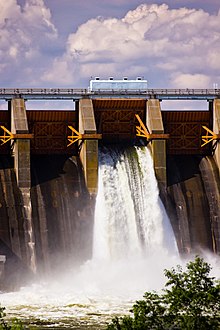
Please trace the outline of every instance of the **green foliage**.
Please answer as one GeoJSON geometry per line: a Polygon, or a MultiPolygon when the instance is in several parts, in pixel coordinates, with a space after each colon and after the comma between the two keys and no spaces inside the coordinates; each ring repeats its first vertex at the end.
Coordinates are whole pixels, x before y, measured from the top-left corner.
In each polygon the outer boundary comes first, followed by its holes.
{"type": "Polygon", "coordinates": [[[9,324],[9,323],[5,321],[5,317],[6,315],[4,311],[5,311],[5,308],[0,306],[0,330],[23,330],[25,329],[20,321],[16,319],[11,322],[13,323],[9,324]]]}
{"type": "Polygon", "coordinates": [[[215,330],[220,329],[220,282],[215,280],[215,278],[210,276],[211,266],[201,258],[197,256],[194,261],[188,263],[185,271],[179,266],[170,270],[165,270],[165,275],[168,279],[162,294],[147,292],[144,295],[143,300],[136,301],[131,311],[133,316],[115,317],[106,329],[110,330],[143,330],[147,329],[168,330],[215,330]]]}

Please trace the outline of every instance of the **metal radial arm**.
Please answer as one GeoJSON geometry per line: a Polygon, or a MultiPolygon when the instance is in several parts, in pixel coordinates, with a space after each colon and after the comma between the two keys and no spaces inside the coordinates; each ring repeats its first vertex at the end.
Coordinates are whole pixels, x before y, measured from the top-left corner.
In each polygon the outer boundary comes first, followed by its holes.
{"type": "Polygon", "coordinates": [[[11,133],[5,126],[0,125],[0,129],[3,130],[3,135],[0,135],[0,145],[2,145],[13,139],[13,140],[18,139],[32,139],[34,137],[33,134],[24,133],[16,134],[11,133]]]}
{"type": "Polygon", "coordinates": [[[164,134],[162,133],[158,134],[150,133],[148,129],[144,124],[138,114],[135,114],[135,115],[139,122],[140,126],[136,126],[136,135],[140,137],[144,137],[148,140],[147,141],[155,140],[159,140],[168,139],[169,138],[169,134],[164,134]]]}
{"type": "Polygon", "coordinates": [[[12,139],[13,138],[13,134],[5,127],[1,125],[0,127],[2,131],[3,129],[3,135],[0,135],[0,137],[1,145],[2,145],[6,143],[12,139]]]}
{"type": "Polygon", "coordinates": [[[220,134],[217,134],[212,131],[212,130],[205,126],[201,126],[206,130],[206,135],[203,135],[202,138],[203,144],[200,146],[202,147],[215,140],[219,141],[220,139],[220,134]]]}
{"type": "Polygon", "coordinates": [[[77,131],[74,127],[70,126],[67,127],[71,130],[71,135],[68,135],[67,138],[69,142],[70,143],[66,146],[68,147],[74,143],[80,140],[95,140],[100,139],[102,138],[102,134],[91,133],[87,134],[82,134],[77,131]]]}

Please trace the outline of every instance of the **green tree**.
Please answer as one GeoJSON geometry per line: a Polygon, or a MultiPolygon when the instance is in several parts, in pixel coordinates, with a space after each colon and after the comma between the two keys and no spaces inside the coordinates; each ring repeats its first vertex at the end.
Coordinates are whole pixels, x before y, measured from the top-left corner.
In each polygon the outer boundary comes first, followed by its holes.
{"type": "Polygon", "coordinates": [[[11,322],[13,323],[9,324],[7,321],[6,323],[5,316],[6,316],[5,312],[5,308],[0,306],[0,330],[23,330],[25,329],[20,321],[16,319],[11,322]]]}
{"type": "Polygon", "coordinates": [[[107,328],[109,330],[143,330],[147,329],[170,330],[177,330],[181,329],[186,330],[215,330],[220,329],[220,282],[210,276],[211,266],[200,257],[196,256],[195,260],[188,263],[184,272],[181,266],[169,270],[165,270],[165,275],[168,279],[162,294],[147,292],[144,295],[143,300],[136,301],[131,311],[132,315],[126,316],[119,318],[114,318],[107,328]]]}

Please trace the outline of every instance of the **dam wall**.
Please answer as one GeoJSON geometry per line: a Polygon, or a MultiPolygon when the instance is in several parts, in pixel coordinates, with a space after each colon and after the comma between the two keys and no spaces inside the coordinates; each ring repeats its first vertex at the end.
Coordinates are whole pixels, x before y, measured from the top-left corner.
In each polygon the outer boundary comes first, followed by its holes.
{"type": "Polygon", "coordinates": [[[91,199],[85,184],[82,167],[78,157],[69,157],[62,155],[44,155],[32,157],[31,161],[32,167],[32,185],[31,194],[33,213],[33,221],[35,229],[37,261],[38,269],[47,272],[57,269],[61,270],[62,268],[72,264],[76,264],[91,257],[92,235],[94,212],[94,200],[91,199]]]}
{"type": "Polygon", "coordinates": [[[208,156],[183,155],[179,156],[167,156],[167,174],[168,184],[166,196],[166,208],[170,218],[177,240],[179,251],[184,254],[195,253],[199,253],[202,251],[212,251],[219,254],[220,252],[219,246],[220,240],[219,241],[220,208],[219,210],[220,183],[217,166],[212,156],[208,156]]]}
{"type": "Polygon", "coordinates": [[[13,158],[1,155],[0,162],[0,255],[5,258],[4,269],[4,282],[0,282],[0,289],[6,288],[13,289],[18,283],[23,284],[31,273],[30,266],[27,262],[26,253],[26,246],[24,233],[24,221],[25,223],[23,208],[23,201],[21,193],[18,187],[13,164],[13,158]]]}
{"type": "Polygon", "coordinates": [[[219,144],[217,140],[201,149],[201,128],[203,124],[208,125],[217,135],[219,131],[220,109],[219,99],[213,100],[213,111],[172,112],[162,113],[160,100],[154,97],[147,100],[137,97],[130,99],[125,97],[118,99],[114,95],[109,99],[104,97],[95,99],[85,97],[76,101],[75,111],[48,113],[27,111],[24,100],[20,98],[9,100],[9,112],[0,115],[5,118],[5,124],[13,136],[7,146],[3,148],[0,163],[0,250],[1,275],[4,267],[7,281],[11,283],[18,282],[17,277],[24,279],[31,274],[47,273],[65,267],[68,263],[78,263],[91,257],[93,228],[95,204],[98,187],[98,146],[107,144],[129,146],[136,144],[150,147],[152,152],[154,168],[162,198],[176,236],[178,246],[180,253],[187,254],[206,250],[220,254],[220,223],[219,204],[220,188],[219,169],[220,163],[219,144]],[[135,132],[137,122],[134,114],[139,115],[151,135],[170,135],[170,140],[137,138],[135,132]],[[69,123],[82,136],[69,150],[67,146],[68,127],[69,123]],[[94,135],[93,139],[82,139],[87,135],[94,135]],[[104,138],[98,143],[98,135],[104,138]],[[20,269],[15,273],[13,269],[20,269]]]}
{"type": "MultiPolygon", "coordinates": [[[[93,239],[92,241],[94,219],[95,201],[88,192],[84,179],[83,171],[79,157],[69,157],[62,155],[31,156],[31,173],[32,183],[31,192],[32,218],[34,233],[36,256],[36,266],[38,274],[48,273],[68,267],[73,264],[78,264],[91,258],[93,239]]],[[[199,253],[204,250],[220,253],[219,202],[219,178],[216,165],[212,157],[194,156],[167,156],[168,184],[166,195],[167,201],[166,209],[176,237],[179,250],[181,254],[199,253]]],[[[5,271],[7,280],[11,283],[20,282],[30,275],[30,269],[22,255],[25,245],[23,226],[24,219],[22,213],[21,195],[16,183],[16,179],[10,158],[6,157],[1,163],[0,203],[1,201],[0,215],[3,220],[0,224],[0,253],[6,255],[5,271]],[[18,226],[13,231],[10,225],[11,212],[18,226]],[[11,271],[15,265],[18,272],[11,271]],[[16,242],[12,237],[17,238],[16,242]]]]}
{"type": "MultiPolygon", "coordinates": [[[[82,170],[81,163],[78,157],[69,157],[62,155],[31,156],[31,198],[33,231],[35,243],[37,275],[53,273],[55,271],[62,271],[63,268],[70,267],[91,258],[93,225],[94,217],[94,199],[91,198],[86,187],[82,170]]],[[[4,280],[4,287],[15,289],[19,285],[28,281],[28,279],[33,278],[33,272],[25,257],[25,241],[24,222],[22,198],[20,191],[17,185],[12,159],[9,157],[1,157],[0,166],[0,201],[1,205],[0,210],[0,254],[6,256],[4,280]],[[12,217],[14,220],[13,228],[11,221],[12,217]]]]}

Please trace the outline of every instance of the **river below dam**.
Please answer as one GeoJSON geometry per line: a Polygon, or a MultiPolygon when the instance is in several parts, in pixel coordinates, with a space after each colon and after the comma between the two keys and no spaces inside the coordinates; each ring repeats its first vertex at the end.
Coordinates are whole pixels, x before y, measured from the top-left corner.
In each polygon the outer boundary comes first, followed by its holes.
{"type": "Polygon", "coordinates": [[[45,280],[22,288],[17,292],[1,294],[1,301],[2,305],[6,306],[7,316],[10,318],[17,317],[22,320],[26,324],[41,329],[45,328],[60,329],[105,329],[107,324],[114,315],[123,315],[127,313],[136,299],[140,299],[145,291],[149,289],[157,289],[163,287],[163,266],[170,267],[177,262],[173,256],[167,263],[161,260],[164,256],[159,255],[161,259],[158,259],[159,256],[154,256],[146,262],[137,259],[117,262],[112,264],[106,263],[96,263],[88,262],[77,271],[69,269],[64,276],[56,276],[56,279],[45,280]],[[156,264],[154,258],[158,258],[156,264]]]}
{"type": "MultiPolygon", "coordinates": [[[[154,289],[158,291],[163,287],[165,280],[163,274],[163,268],[170,268],[174,265],[186,263],[174,255],[153,255],[145,260],[130,260],[117,262],[112,264],[87,262],[79,271],[68,269],[65,275],[56,276],[56,278],[45,280],[22,288],[17,292],[1,294],[1,302],[6,308],[8,319],[16,317],[20,319],[31,329],[72,329],[85,330],[106,329],[106,325],[110,322],[113,316],[117,315],[119,316],[127,314],[136,299],[141,299],[145,291],[154,289]]],[[[220,279],[219,263],[219,259],[214,259],[212,255],[207,258],[212,263],[214,270],[213,275],[220,279]]]]}
{"type": "MultiPolygon", "coordinates": [[[[161,291],[165,283],[164,270],[186,262],[180,258],[174,233],[168,216],[160,199],[151,156],[150,152],[147,148],[135,147],[124,149],[115,149],[104,147],[99,151],[99,188],[95,208],[92,244],[89,258],[76,262],[76,250],[72,260],[69,254],[67,260],[62,260],[62,267],[43,275],[17,290],[0,294],[1,305],[6,307],[7,319],[16,317],[20,319],[31,328],[46,329],[105,329],[108,322],[116,315],[120,316],[128,313],[135,300],[142,298],[144,292],[151,290],[161,291]]],[[[207,258],[212,261],[215,276],[220,277],[218,264],[219,260],[207,254],[207,258]]]]}

